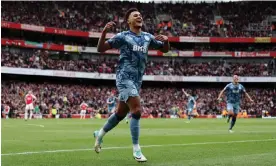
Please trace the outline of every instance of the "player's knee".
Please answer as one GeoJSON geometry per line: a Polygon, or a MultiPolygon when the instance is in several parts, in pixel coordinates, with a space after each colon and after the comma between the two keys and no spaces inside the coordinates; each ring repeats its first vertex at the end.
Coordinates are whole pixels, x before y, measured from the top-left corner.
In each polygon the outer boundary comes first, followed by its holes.
{"type": "Polygon", "coordinates": [[[142,110],[141,107],[137,106],[138,107],[134,107],[131,112],[132,112],[131,117],[132,115],[132,118],[139,120],[140,119],[142,110]]]}
{"type": "Polygon", "coordinates": [[[126,115],[127,114],[122,115],[124,114],[120,114],[117,112],[116,111],[115,115],[118,121],[120,121],[124,119],[126,115]]]}
{"type": "Polygon", "coordinates": [[[135,120],[139,120],[141,117],[141,112],[136,112],[131,114],[132,118],[137,119],[135,120]]]}
{"type": "Polygon", "coordinates": [[[138,117],[134,119],[138,119],[137,118],[139,119],[141,115],[142,109],[141,107],[137,105],[137,106],[132,108],[131,113],[132,111],[132,115],[134,115],[136,117],[138,117]]]}

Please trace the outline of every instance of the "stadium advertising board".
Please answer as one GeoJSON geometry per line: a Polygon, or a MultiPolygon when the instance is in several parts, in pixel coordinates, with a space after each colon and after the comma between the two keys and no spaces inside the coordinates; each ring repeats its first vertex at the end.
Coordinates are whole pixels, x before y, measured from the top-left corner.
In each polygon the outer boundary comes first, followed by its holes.
{"type": "MultiPolygon", "coordinates": [[[[113,74],[96,73],[80,72],[63,71],[59,70],[46,70],[36,69],[22,68],[6,67],[2,67],[1,69],[1,73],[9,74],[28,75],[50,76],[58,77],[79,78],[94,79],[98,79],[115,80],[117,75],[113,74]]],[[[175,76],[155,75],[145,75],[143,78],[144,81],[152,81],[173,82],[231,82],[232,78],[232,77],[210,76],[175,76]]],[[[265,82],[276,83],[276,77],[240,77],[240,82],[246,82],[250,83],[257,82],[265,82]]]]}
{"type": "MultiPolygon", "coordinates": [[[[260,52],[228,52],[230,51],[223,52],[193,51],[170,51],[167,53],[162,53],[161,51],[155,50],[149,50],[147,55],[153,56],[157,56],[186,57],[239,57],[276,57],[276,51],[272,51],[270,52],[266,51],[260,52]]],[[[71,52],[79,52],[94,53],[98,53],[96,47],[72,46],[74,45],[60,45],[56,44],[31,42],[32,41],[15,40],[7,39],[3,38],[2,40],[1,38],[1,44],[4,45],[12,45],[20,47],[31,48],[40,48],[48,50],[62,51],[71,52]]],[[[105,51],[105,54],[118,54],[119,56],[119,50],[113,49],[105,51]]]]}
{"type": "Polygon", "coordinates": [[[198,43],[196,42],[201,43],[209,43],[210,42],[210,38],[208,37],[192,37],[180,36],[180,42],[187,42],[198,43]]]}
{"type": "Polygon", "coordinates": [[[194,57],[195,56],[194,51],[179,51],[179,56],[182,57],[194,57]]]}
{"type": "Polygon", "coordinates": [[[255,43],[271,43],[271,38],[269,37],[255,37],[255,43]]]}
{"type": "Polygon", "coordinates": [[[235,57],[270,57],[270,55],[271,57],[270,52],[235,52],[235,57]]]}
{"type": "MultiPolygon", "coordinates": [[[[75,36],[89,38],[99,38],[101,34],[102,33],[96,32],[89,32],[76,30],[72,30],[64,29],[53,27],[47,27],[35,25],[27,24],[23,24],[4,21],[1,21],[1,27],[5,28],[16,29],[31,31],[35,31],[37,32],[55,34],[69,36],[75,36]]],[[[233,37],[196,37],[184,36],[180,36],[178,37],[169,37],[169,41],[174,42],[181,42],[202,43],[272,43],[276,43],[276,38],[274,37],[257,37],[253,38],[239,37],[231,38],[233,37]]],[[[106,38],[110,38],[114,36],[115,35],[111,33],[107,33],[106,38]]]]}
{"type": "Polygon", "coordinates": [[[26,24],[21,24],[21,29],[23,30],[27,30],[40,32],[44,32],[45,31],[45,27],[41,26],[32,25],[26,24]]]}
{"type": "Polygon", "coordinates": [[[201,52],[201,56],[204,57],[232,57],[233,56],[233,52],[201,52]]]}

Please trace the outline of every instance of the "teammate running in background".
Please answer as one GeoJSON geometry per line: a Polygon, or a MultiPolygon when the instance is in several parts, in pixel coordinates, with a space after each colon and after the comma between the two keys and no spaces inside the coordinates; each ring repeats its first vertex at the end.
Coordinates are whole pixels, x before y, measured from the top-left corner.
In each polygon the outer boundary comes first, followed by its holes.
{"type": "Polygon", "coordinates": [[[182,90],[186,97],[188,97],[187,109],[187,113],[188,119],[187,123],[190,123],[191,118],[193,115],[193,110],[197,109],[196,108],[196,101],[197,97],[194,90],[193,92],[192,90],[192,94],[191,95],[187,93],[183,88],[182,90]]]}
{"type": "Polygon", "coordinates": [[[233,82],[226,85],[226,86],[220,93],[217,99],[218,100],[220,101],[221,99],[222,94],[226,91],[227,103],[227,108],[229,119],[232,117],[232,120],[229,128],[229,132],[231,133],[233,132],[232,129],[234,127],[236,120],[238,114],[240,109],[240,104],[242,96],[243,91],[244,92],[249,100],[251,101],[249,102],[253,102],[252,98],[249,95],[246,91],[243,85],[239,83],[239,77],[236,75],[234,75],[233,78],[233,82]]]}
{"type": "Polygon", "coordinates": [[[27,95],[25,97],[25,101],[26,105],[25,110],[25,120],[27,120],[28,118],[28,110],[30,113],[29,119],[33,118],[32,117],[34,108],[33,104],[36,100],[36,98],[32,93],[32,91],[29,91],[27,95]]]}
{"type": "Polygon", "coordinates": [[[113,92],[111,92],[111,94],[109,98],[107,99],[108,111],[109,116],[110,115],[114,113],[115,112],[116,104],[116,97],[115,97],[113,92]]]}
{"type": "Polygon", "coordinates": [[[80,106],[81,110],[80,115],[80,119],[85,119],[86,113],[86,112],[88,105],[83,101],[80,106]]]}
{"type": "Polygon", "coordinates": [[[168,37],[162,35],[154,36],[141,30],[143,23],[143,19],[141,13],[136,9],[132,8],[127,11],[125,17],[125,21],[128,23],[130,30],[119,33],[105,42],[107,31],[115,26],[114,22],[107,23],[103,30],[102,34],[99,40],[97,48],[98,52],[105,52],[105,51],[113,48],[120,49],[120,54],[118,66],[116,73],[116,85],[119,92],[119,102],[117,107],[115,113],[111,115],[105,124],[100,130],[93,133],[96,138],[95,145],[95,150],[98,154],[101,149],[101,145],[104,135],[115,127],[122,120],[123,120],[129,111],[131,112],[130,128],[133,146],[133,156],[136,161],[141,162],[147,161],[141,150],[139,143],[140,127],[140,119],[142,111],[139,94],[142,83],[142,78],[145,71],[149,47],[159,50],[163,52],[168,52],[169,46],[168,37]]]}

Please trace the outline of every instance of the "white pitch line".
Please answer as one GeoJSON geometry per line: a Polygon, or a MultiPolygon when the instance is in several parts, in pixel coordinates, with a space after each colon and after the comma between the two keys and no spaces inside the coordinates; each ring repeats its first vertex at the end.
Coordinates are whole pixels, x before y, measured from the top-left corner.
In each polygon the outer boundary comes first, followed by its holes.
{"type": "Polygon", "coordinates": [[[44,125],[31,124],[27,124],[27,125],[31,125],[35,126],[44,127],[44,125]]]}
{"type": "MultiPolygon", "coordinates": [[[[255,140],[245,140],[235,141],[217,142],[202,142],[196,143],[178,144],[171,144],[153,145],[146,145],[140,147],[146,148],[155,147],[159,147],[176,146],[187,146],[204,145],[221,144],[241,143],[252,142],[261,142],[272,141],[276,141],[276,137],[275,139],[271,139],[255,140]]],[[[95,149],[66,149],[64,150],[53,150],[45,151],[29,152],[25,152],[11,153],[1,154],[1,156],[6,156],[23,155],[35,154],[50,153],[67,152],[85,151],[90,151],[95,149]]],[[[120,149],[125,149],[132,148],[132,146],[124,146],[120,147],[110,147],[102,148],[103,150],[120,149]]]]}

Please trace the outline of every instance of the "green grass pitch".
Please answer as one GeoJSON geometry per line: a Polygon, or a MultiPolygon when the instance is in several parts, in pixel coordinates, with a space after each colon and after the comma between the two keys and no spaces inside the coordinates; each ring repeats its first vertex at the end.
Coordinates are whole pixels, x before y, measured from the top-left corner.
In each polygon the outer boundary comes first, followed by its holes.
{"type": "Polygon", "coordinates": [[[2,149],[1,160],[2,166],[133,166],[137,165],[158,166],[261,166],[271,166],[276,165],[276,119],[238,119],[233,133],[228,133],[228,125],[225,119],[193,119],[190,124],[185,123],[186,120],[180,119],[141,119],[140,145],[145,146],[141,149],[149,161],[146,163],[137,163],[132,156],[132,149],[129,125],[123,121],[104,138],[103,148],[100,154],[96,154],[92,148],[94,144],[93,131],[100,128],[105,122],[105,119],[98,120],[92,119],[81,120],[77,119],[48,119],[38,120],[34,119],[29,121],[8,119],[2,119],[2,149]]]}

